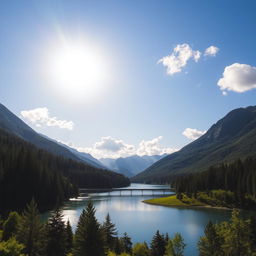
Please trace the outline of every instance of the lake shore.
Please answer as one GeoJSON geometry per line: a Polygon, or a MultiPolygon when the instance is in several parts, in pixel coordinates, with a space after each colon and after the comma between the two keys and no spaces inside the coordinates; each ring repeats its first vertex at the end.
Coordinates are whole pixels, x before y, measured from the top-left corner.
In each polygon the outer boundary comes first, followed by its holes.
{"type": "Polygon", "coordinates": [[[147,204],[154,205],[169,207],[189,208],[201,208],[218,209],[227,210],[231,210],[233,209],[223,206],[214,206],[201,202],[198,200],[194,198],[190,198],[186,197],[185,198],[181,200],[177,199],[176,195],[173,195],[166,197],[143,200],[142,202],[147,204]]]}

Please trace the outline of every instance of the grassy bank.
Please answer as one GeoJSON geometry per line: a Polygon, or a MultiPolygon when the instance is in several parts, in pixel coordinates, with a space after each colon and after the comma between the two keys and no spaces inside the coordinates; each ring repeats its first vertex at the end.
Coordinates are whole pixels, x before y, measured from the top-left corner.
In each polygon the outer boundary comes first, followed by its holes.
{"type": "Polygon", "coordinates": [[[206,206],[208,205],[194,198],[190,198],[185,195],[184,194],[182,199],[179,199],[175,196],[177,195],[172,195],[168,197],[156,198],[142,201],[145,203],[156,205],[168,206],[175,207],[182,207],[201,206],[206,206]]]}

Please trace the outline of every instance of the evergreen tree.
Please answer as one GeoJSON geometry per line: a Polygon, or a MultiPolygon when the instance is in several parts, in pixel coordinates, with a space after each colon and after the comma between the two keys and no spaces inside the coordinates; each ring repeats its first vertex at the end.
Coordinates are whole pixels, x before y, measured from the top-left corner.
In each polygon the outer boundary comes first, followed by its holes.
{"type": "Polygon", "coordinates": [[[47,244],[46,248],[47,256],[65,256],[66,254],[66,231],[65,224],[63,220],[63,216],[61,210],[57,208],[50,218],[47,224],[47,244]]]}
{"type": "Polygon", "coordinates": [[[17,235],[18,229],[20,222],[20,215],[16,212],[10,212],[7,220],[4,222],[3,227],[2,240],[5,241],[6,241],[10,238],[17,235]]]}
{"type": "Polygon", "coordinates": [[[150,245],[151,253],[152,256],[163,256],[165,252],[166,241],[165,240],[164,236],[160,234],[159,230],[158,229],[155,235],[154,235],[150,245]]]}
{"type": "Polygon", "coordinates": [[[227,229],[222,228],[222,232],[224,236],[225,241],[223,245],[224,250],[227,255],[238,256],[242,256],[249,255],[251,254],[250,245],[250,235],[249,222],[245,221],[239,217],[239,211],[235,209],[232,213],[231,221],[227,229]]]}
{"type": "Polygon", "coordinates": [[[121,251],[126,253],[131,254],[132,252],[132,243],[131,239],[126,232],[125,232],[123,236],[123,237],[120,238],[121,247],[121,251]]]}
{"type": "Polygon", "coordinates": [[[21,218],[18,234],[18,239],[25,247],[24,251],[26,255],[31,256],[38,256],[43,255],[44,249],[44,231],[45,231],[42,223],[41,223],[37,206],[34,200],[32,200],[27,206],[22,215],[21,218]]]}
{"type": "Polygon", "coordinates": [[[198,246],[200,254],[200,256],[218,256],[223,255],[223,253],[221,247],[220,238],[216,231],[216,229],[214,225],[210,220],[206,227],[204,232],[205,234],[205,236],[200,238],[199,243],[198,241],[198,246]]]}
{"type": "Polygon", "coordinates": [[[184,251],[186,244],[185,246],[184,240],[180,234],[178,233],[177,232],[172,240],[173,254],[173,256],[183,256],[184,251]]]}
{"type": "Polygon", "coordinates": [[[256,251],[256,218],[255,216],[251,216],[249,220],[249,225],[250,237],[251,249],[252,251],[256,251]]]}
{"type": "Polygon", "coordinates": [[[114,251],[117,255],[121,254],[122,250],[121,249],[121,243],[119,238],[117,237],[115,238],[114,247],[114,251]]]}
{"type": "Polygon", "coordinates": [[[136,243],[133,248],[133,256],[149,256],[150,254],[149,248],[148,247],[146,243],[136,243]]]}
{"type": "Polygon", "coordinates": [[[71,226],[69,220],[67,221],[66,230],[66,252],[69,253],[71,252],[73,245],[73,234],[71,226]]]}
{"type": "Polygon", "coordinates": [[[3,256],[26,256],[22,254],[21,254],[25,246],[17,242],[17,240],[13,237],[6,241],[0,242],[0,255],[3,256]]]}
{"type": "Polygon", "coordinates": [[[87,204],[86,210],[85,208],[80,216],[78,223],[77,228],[75,235],[74,246],[74,256],[93,256],[91,255],[99,256],[103,256],[105,255],[104,248],[104,240],[102,232],[100,229],[100,225],[97,220],[95,216],[95,209],[91,201],[87,204]]]}
{"type": "Polygon", "coordinates": [[[109,250],[113,250],[114,248],[116,238],[117,234],[117,230],[116,229],[115,224],[112,223],[109,214],[107,214],[107,215],[104,222],[102,226],[104,237],[105,244],[107,249],[109,250]]]}

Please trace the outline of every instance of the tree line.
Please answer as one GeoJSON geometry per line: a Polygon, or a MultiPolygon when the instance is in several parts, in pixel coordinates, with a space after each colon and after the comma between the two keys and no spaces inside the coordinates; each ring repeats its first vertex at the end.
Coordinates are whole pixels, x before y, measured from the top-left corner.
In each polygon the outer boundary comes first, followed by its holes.
{"type": "MultiPolygon", "coordinates": [[[[137,243],[133,245],[131,238],[125,232],[122,237],[118,237],[116,226],[113,224],[109,215],[107,215],[103,224],[99,223],[95,215],[95,208],[90,201],[80,216],[75,233],[73,232],[69,221],[65,222],[61,210],[57,209],[53,211],[47,223],[42,223],[40,219],[36,203],[32,200],[20,216],[17,212],[10,212],[8,218],[4,221],[0,221],[0,255],[3,256],[105,256],[184,256],[184,250],[186,245],[181,234],[177,233],[171,239],[168,234],[162,234],[157,230],[150,243],[137,243]]],[[[198,241],[198,250],[200,256],[252,256],[256,254],[256,216],[246,219],[241,218],[238,210],[234,210],[230,221],[214,224],[210,221],[205,228],[204,234],[198,241]]]]}
{"type": "MultiPolygon", "coordinates": [[[[198,191],[206,191],[208,195],[212,195],[212,190],[221,190],[228,191],[232,192],[233,196],[233,200],[236,207],[245,208],[255,208],[256,188],[256,158],[249,157],[242,161],[239,159],[229,164],[222,164],[218,166],[211,167],[206,171],[194,174],[183,176],[177,177],[172,181],[172,185],[175,189],[177,193],[177,197],[179,197],[181,193],[185,193],[190,196],[197,196],[198,191]]],[[[229,194],[225,192],[225,196],[228,196],[229,194]]]]}
{"type": "Polygon", "coordinates": [[[40,207],[40,211],[53,208],[56,204],[60,204],[67,199],[78,195],[78,187],[96,188],[109,188],[126,186],[130,184],[129,179],[119,174],[109,171],[100,169],[69,159],[54,155],[44,150],[42,150],[27,142],[5,131],[0,129],[0,212],[6,213],[12,210],[23,210],[25,206],[33,197],[40,207]]]}

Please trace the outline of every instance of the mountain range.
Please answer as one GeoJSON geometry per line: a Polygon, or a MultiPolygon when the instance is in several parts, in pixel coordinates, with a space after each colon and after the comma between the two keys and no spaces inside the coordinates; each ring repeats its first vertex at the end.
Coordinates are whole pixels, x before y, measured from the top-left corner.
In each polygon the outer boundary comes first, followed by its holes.
{"type": "Polygon", "coordinates": [[[1,128],[15,135],[28,142],[29,142],[38,147],[56,155],[65,157],[74,160],[85,163],[94,167],[99,168],[106,169],[106,167],[101,164],[98,160],[94,158],[89,154],[79,152],[74,149],[47,137],[38,133],[31,128],[4,106],[4,105],[0,104],[0,128],[1,128]]]}
{"type": "Polygon", "coordinates": [[[243,159],[249,156],[255,156],[256,150],[256,106],[251,106],[249,107],[236,109],[230,112],[216,123],[202,136],[196,140],[184,147],[179,151],[169,155],[158,161],[148,168],[131,179],[134,182],[141,182],[154,183],[152,182],[164,183],[169,181],[178,176],[191,173],[200,172],[208,169],[209,167],[218,165],[221,163],[229,163],[239,158],[243,159]]]}
{"type": "Polygon", "coordinates": [[[128,177],[130,177],[134,176],[143,171],[150,166],[167,155],[168,154],[164,154],[162,155],[156,155],[150,156],[146,155],[142,156],[135,155],[127,157],[123,157],[116,159],[106,158],[102,158],[98,160],[105,166],[112,170],[124,175],[128,177]]]}

